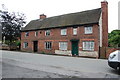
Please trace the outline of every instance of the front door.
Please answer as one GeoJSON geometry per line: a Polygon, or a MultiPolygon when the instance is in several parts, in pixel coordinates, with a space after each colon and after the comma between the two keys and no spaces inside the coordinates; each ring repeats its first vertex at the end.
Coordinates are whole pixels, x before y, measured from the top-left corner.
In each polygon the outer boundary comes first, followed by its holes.
{"type": "Polygon", "coordinates": [[[72,41],[72,55],[78,55],[78,41],[72,41]]]}
{"type": "Polygon", "coordinates": [[[38,50],[38,41],[33,41],[33,48],[34,52],[37,52],[38,50]]]}

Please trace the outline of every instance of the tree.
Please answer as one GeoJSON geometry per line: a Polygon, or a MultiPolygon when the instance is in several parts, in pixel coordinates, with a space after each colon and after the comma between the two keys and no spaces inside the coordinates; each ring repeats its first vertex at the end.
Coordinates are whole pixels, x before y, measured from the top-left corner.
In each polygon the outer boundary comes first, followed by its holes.
{"type": "Polygon", "coordinates": [[[109,39],[109,46],[112,47],[120,47],[120,30],[113,30],[111,33],[110,32],[108,37],[109,39]]]}
{"type": "Polygon", "coordinates": [[[2,41],[4,36],[5,36],[5,39],[9,41],[10,44],[19,37],[20,37],[20,30],[22,26],[27,22],[25,22],[25,18],[26,18],[24,14],[22,13],[16,12],[18,13],[13,12],[11,13],[7,11],[2,11],[1,9],[0,14],[0,20],[2,28],[2,41]]]}

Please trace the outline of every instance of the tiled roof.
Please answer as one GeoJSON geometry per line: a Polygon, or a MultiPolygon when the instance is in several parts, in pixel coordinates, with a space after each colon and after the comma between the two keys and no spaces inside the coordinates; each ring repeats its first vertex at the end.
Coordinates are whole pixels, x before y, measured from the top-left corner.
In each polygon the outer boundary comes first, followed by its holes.
{"type": "Polygon", "coordinates": [[[52,28],[63,27],[67,26],[80,25],[89,24],[94,23],[98,23],[99,21],[100,16],[101,12],[101,8],[96,9],[90,10],[74,13],[66,14],[58,16],[51,17],[43,19],[44,20],[41,19],[33,20],[28,23],[25,27],[26,28],[22,29],[22,31],[31,30],[43,29],[52,28]]]}

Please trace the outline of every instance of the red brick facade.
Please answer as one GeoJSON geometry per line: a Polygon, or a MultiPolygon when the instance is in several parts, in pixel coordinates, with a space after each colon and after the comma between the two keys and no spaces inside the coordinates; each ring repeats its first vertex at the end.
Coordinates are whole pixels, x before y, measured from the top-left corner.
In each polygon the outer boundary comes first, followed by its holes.
{"type": "Polygon", "coordinates": [[[102,14],[102,35],[105,35],[103,36],[102,37],[102,46],[104,47],[108,47],[108,2],[106,1],[102,2],[101,1],[102,14]]]}
{"type": "Polygon", "coordinates": [[[29,31],[29,36],[25,37],[25,32],[22,32],[21,35],[21,49],[24,51],[33,52],[33,41],[38,41],[38,52],[53,53],[55,53],[55,50],[59,50],[59,42],[62,41],[67,41],[68,43],[68,50],[71,50],[71,42],[70,40],[74,39],[78,39],[79,41],[79,45],[78,43],[79,47],[80,52],[81,51],[83,50],[82,47],[82,42],[85,41],[94,41],[95,43],[95,47],[94,51],[98,51],[99,49],[98,42],[99,44],[99,36],[98,38],[99,32],[98,34],[99,30],[98,32],[99,29],[97,24],[94,24],[93,27],[93,33],[91,34],[85,34],[84,29],[86,27],[82,26],[78,26],[77,29],[77,35],[73,35],[73,27],[69,27],[65,28],[67,29],[67,35],[63,36],[62,34],[61,36],[61,28],[50,29],[51,33],[50,31],[50,36],[45,36],[45,30],[38,30],[38,36],[35,36],[35,32],[37,31],[29,31]],[[52,49],[50,50],[46,50],[45,48],[45,44],[44,46],[45,41],[51,41],[52,43],[52,49]],[[28,46],[27,48],[23,48],[23,44],[24,42],[28,42],[28,46]]]}
{"type": "MultiPolygon", "coordinates": [[[[81,56],[95,57],[99,57],[99,52],[100,42],[102,42],[102,46],[100,47],[107,47],[108,45],[108,15],[107,6],[107,2],[103,1],[105,2],[101,2],[102,16],[101,15],[102,19],[102,29],[101,27],[102,35],[102,41],[100,41],[100,28],[99,23],[89,24],[86,26],[92,26],[92,33],[90,34],[85,34],[85,29],[86,25],[78,26],[74,26],[64,27],[66,30],[67,28],[67,35],[61,35],[61,30],[62,28],[57,28],[43,29],[27,31],[28,33],[29,31],[29,36],[25,37],[26,30],[25,32],[24,30],[21,34],[21,50],[23,51],[34,52],[34,41],[37,41],[38,42],[37,47],[37,52],[40,53],[50,53],[55,54],[59,53],[62,54],[63,52],[67,53],[68,50],[68,53],[71,54],[72,54],[72,45],[73,47],[71,40],[78,40],[78,55],[81,56]],[[94,50],[90,51],[87,51],[83,50],[83,42],[85,41],[93,41],[94,43],[94,50]],[[65,51],[61,52],[63,51],[59,50],[59,42],[62,42],[60,41],[67,42],[67,50],[65,51]],[[52,42],[52,46],[50,50],[45,49],[45,42],[48,42],[46,41],[52,42]],[[73,28],[76,27],[77,29],[77,35],[73,35],[73,28]],[[45,36],[45,32],[46,30],[50,30],[50,34],[49,36],[45,36]],[[26,48],[24,48],[24,42],[28,42],[28,47],[26,48]],[[38,33],[38,34],[36,37],[35,34],[36,30],[38,33]]],[[[47,16],[43,16],[41,17],[45,18],[47,16]]]]}

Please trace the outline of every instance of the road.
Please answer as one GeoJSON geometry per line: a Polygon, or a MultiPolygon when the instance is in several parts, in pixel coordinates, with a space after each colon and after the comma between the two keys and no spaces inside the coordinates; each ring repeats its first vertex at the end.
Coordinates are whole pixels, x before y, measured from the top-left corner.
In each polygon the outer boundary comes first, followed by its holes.
{"type": "Polygon", "coordinates": [[[3,65],[2,66],[2,77],[19,78],[28,78],[32,77],[37,78],[35,77],[40,78],[50,77],[53,78],[67,78],[71,77],[86,78],[120,78],[120,75],[118,75],[117,71],[109,67],[107,63],[107,60],[97,59],[74,57],[60,56],[46,55],[42,54],[38,54],[23,52],[4,51],[3,51],[0,54],[1,54],[0,58],[3,65]]]}
{"type": "Polygon", "coordinates": [[[54,73],[47,72],[38,70],[30,69],[21,67],[8,64],[3,62],[2,64],[3,68],[2,71],[3,69],[2,78],[70,78],[71,76],[62,75],[54,73]]]}

